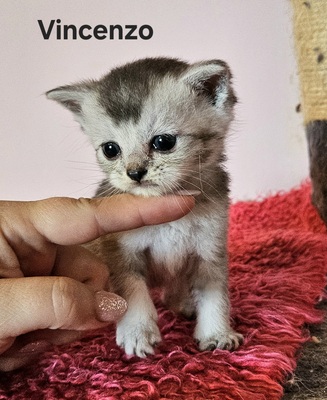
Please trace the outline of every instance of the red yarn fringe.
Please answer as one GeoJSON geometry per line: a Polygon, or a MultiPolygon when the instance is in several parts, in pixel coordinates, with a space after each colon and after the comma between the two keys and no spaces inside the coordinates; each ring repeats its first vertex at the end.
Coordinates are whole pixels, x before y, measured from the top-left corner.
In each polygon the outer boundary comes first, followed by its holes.
{"type": "Polygon", "coordinates": [[[230,262],[230,287],[233,323],[237,330],[245,335],[245,343],[235,352],[216,350],[212,352],[199,352],[192,338],[194,322],[186,320],[163,307],[155,295],[155,299],[160,315],[159,323],[163,339],[155,355],[144,360],[136,357],[128,358],[115,345],[114,327],[92,333],[81,341],[56,349],[43,355],[37,364],[16,372],[4,374],[0,377],[0,400],[38,399],[146,400],[173,400],[177,399],[194,400],[276,400],[282,398],[284,381],[295,368],[297,356],[302,344],[310,338],[305,326],[322,320],[322,313],[314,308],[321,296],[326,283],[327,263],[327,240],[326,229],[310,202],[310,184],[304,184],[301,188],[269,197],[262,201],[240,202],[231,207],[229,244],[230,262]]]}

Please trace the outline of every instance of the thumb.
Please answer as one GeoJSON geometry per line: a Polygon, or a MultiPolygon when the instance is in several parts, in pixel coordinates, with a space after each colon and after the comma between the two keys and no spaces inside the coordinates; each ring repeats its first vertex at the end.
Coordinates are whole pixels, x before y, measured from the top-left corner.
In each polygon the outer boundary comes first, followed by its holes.
{"type": "MultiPolygon", "coordinates": [[[[114,294],[105,291],[95,292],[86,285],[67,277],[32,277],[30,278],[4,279],[0,281],[0,300],[2,305],[0,311],[0,344],[4,345],[7,338],[11,338],[40,329],[64,329],[81,331],[95,329],[105,326],[110,322],[118,320],[125,312],[127,308],[126,301],[114,294]]],[[[0,352],[6,350],[0,348],[0,352]]]]}

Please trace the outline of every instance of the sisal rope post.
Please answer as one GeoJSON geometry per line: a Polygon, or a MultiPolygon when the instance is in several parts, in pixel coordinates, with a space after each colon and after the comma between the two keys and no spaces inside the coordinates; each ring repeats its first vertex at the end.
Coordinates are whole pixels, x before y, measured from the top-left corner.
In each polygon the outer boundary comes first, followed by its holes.
{"type": "Polygon", "coordinates": [[[327,0],[314,0],[308,1],[296,0],[292,0],[294,13],[293,17],[294,33],[298,64],[298,69],[300,80],[302,103],[302,108],[305,124],[317,120],[327,120],[327,0]]]}

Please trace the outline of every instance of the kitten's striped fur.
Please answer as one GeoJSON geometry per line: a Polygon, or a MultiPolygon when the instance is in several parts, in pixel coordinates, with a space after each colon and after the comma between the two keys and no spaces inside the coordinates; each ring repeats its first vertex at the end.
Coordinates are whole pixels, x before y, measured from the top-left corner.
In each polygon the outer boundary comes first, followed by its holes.
{"type": "Polygon", "coordinates": [[[230,327],[229,314],[227,252],[226,248],[228,216],[228,175],[224,168],[226,135],[233,116],[233,109],[236,99],[231,84],[231,74],[226,63],[219,60],[213,60],[190,64],[176,59],[162,58],[147,58],[116,68],[100,80],[60,87],[47,93],[48,98],[56,100],[72,111],[83,130],[90,138],[97,153],[98,161],[106,175],[97,192],[97,196],[110,196],[117,193],[130,193],[143,196],[160,196],[170,193],[199,191],[194,210],[180,220],[158,226],[145,227],[130,232],[104,237],[89,245],[108,264],[111,274],[111,289],[126,299],[129,305],[128,311],[117,327],[117,343],[125,348],[126,354],[135,354],[142,357],[153,352],[153,346],[162,339],[157,326],[157,313],[150,297],[148,288],[154,286],[162,287],[167,305],[190,316],[194,311],[198,316],[194,335],[201,350],[217,348],[237,348],[243,337],[230,327]],[[161,151],[152,144],[157,137],[176,141],[171,149],[161,151]],[[104,154],[104,143],[118,144],[120,152],[108,160],[104,154]]]}

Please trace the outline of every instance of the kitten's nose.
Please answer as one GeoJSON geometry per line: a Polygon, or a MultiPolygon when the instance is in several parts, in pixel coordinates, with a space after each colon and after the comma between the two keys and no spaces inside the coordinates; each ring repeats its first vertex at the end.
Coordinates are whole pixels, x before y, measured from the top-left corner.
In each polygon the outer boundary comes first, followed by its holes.
{"type": "Polygon", "coordinates": [[[141,169],[137,170],[127,170],[127,174],[131,179],[135,181],[140,182],[142,178],[147,172],[147,170],[145,169],[141,169]]]}

